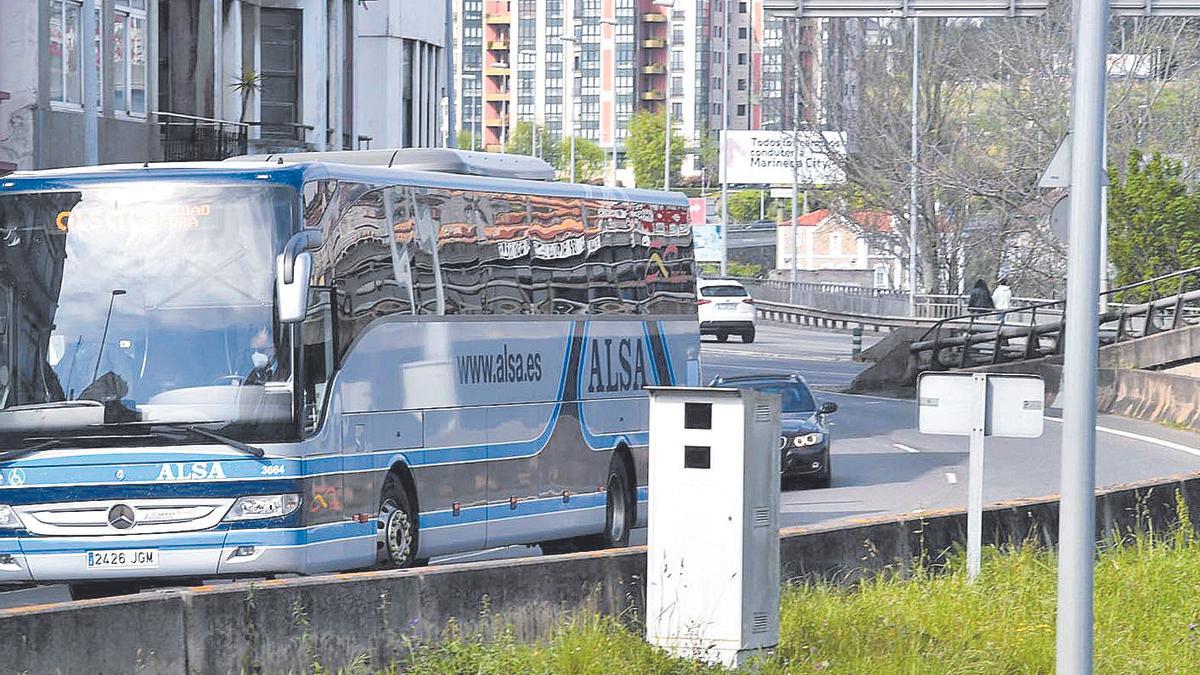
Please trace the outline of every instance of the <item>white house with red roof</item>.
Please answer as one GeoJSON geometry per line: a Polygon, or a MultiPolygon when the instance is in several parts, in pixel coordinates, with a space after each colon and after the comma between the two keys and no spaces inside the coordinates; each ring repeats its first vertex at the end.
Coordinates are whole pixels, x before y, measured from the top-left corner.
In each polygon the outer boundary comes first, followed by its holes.
{"type": "Polygon", "coordinates": [[[888,244],[889,235],[897,225],[897,217],[882,211],[858,211],[845,215],[826,209],[820,209],[798,216],[796,229],[785,221],[777,226],[776,267],[781,273],[790,270],[792,265],[793,231],[797,232],[796,253],[797,269],[806,271],[847,270],[871,271],[874,288],[899,288],[903,282],[902,252],[888,244]],[[874,232],[881,236],[871,236],[874,232]]]}

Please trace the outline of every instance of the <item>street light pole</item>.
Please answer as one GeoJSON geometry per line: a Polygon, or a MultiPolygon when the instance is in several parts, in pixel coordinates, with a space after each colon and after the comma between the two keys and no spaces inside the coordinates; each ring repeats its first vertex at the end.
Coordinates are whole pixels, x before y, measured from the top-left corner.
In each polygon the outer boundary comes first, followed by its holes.
{"type": "Polygon", "coordinates": [[[917,236],[919,139],[919,77],[920,67],[919,18],[913,17],[912,22],[912,37],[913,55],[912,64],[910,140],[911,140],[910,159],[909,248],[910,277],[909,282],[909,316],[916,316],[917,274],[918,257],[917,236]]]}
{"type": "Polygon", "coordinates": [[[574,52],[574,47],[578,42],[578,38],[574,36],[564,36],[560,38],[566,48],[564,59],[569,65],[569,74],[566,78],[564,102],[564,112],[570,109],[570,124],[565,126],[564,132],[570,131],[569,152],[569,179],[573,184],[576,179],[576,171],[575,132],[574,128],[575,120],[574,110],[575,104],[573,97],[573,89],[575,75],[574,52]]]}
{"type": "Polygon", "coordinates": [[[1065,348],[1062,385],[1063,407],[1060,532],[1057,594],[1056,671],[1067,675],[1091,673],[1094,666],[1093,606],[1094,583],[1095,397],[1098,336],[1096,305],[1099,289],[1100,234],[1097,225],[1102,217],[1107,33],[1109,9],[1107,0],[1079,0],[1075,5],[1074,53],[1075,67],[1071,106],[1072,124],[1071,199],[1069,214],[1068,272],[1065,320],[1072,335],[1065,348]]]}
{"type": "Polygon", "coordinates": [[[727,242],[729,231],[728,185],[726,171],[727,147],[727,134],[729,126],[729,82],[730,68],[729,63],[730,41],[729,37],[731,0],[724,0],[723,52],[722,61],[723,70],[722,83],[722,125],[720,154],[721,174],[722,227],[720,267],[720,277],[727,277],[728,257],[727,242]]]}
{"type": "Polygon", "coordinates": [[[617,110],[618,102],[617,79],[617,60],[616,56],[617,28],[618,23],[615,18],[602,18],[599,23],[612,27],[612,92],[611,136],[612,144],[612,186],[617,188],[618,182],[617,178],[618,164],[618,117],[617,110]]]}
{"type": "Polygon", "coordinates": [[[666,59],[667,63],[666,74],[664,78],[664,137],[665,141],[664,160],[664,171],[663,190],[670,190],[671,152],[671,139],[673,128],[673,122],[670,110],[670,41],[672,26],[674,0],[655,0],[654,4],[662,7],[667,18],[666,24],[667,34],[664,41],[667,45],[666,50],[668,55],[666,59]]]}
{"type": "Polygon", "coordinates": [[[800,47],[801,19],[797,18],[794,22],[794,36],[795,42],[791,51],[794,56],[793,75],[794,90],[793,95],[793,140],[791,218],[791,236],[792,234],[790,277],[792,284],[791,289],[794,290],[794,285],[798,280],[798,235],[799,173],[798,167],[799,159],[800,94],[801,78],[800,72],[801,64],[801,51],[800,47]]]}

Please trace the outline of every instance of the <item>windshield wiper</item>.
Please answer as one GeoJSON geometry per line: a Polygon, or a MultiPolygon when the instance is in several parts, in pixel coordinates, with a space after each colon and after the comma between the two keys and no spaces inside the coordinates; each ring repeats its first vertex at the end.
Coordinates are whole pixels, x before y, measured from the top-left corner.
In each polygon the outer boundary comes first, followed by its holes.
{"type": "Polygon", "coordinates": [[[182,423],[160,423],[153,425],[184,431],[219,442],[257,458],[263,458],[266,452],[260,447],[248,444],[192,424],[182,423]]]}
{"type": "Polygon", "coordinates": [[[0,453],[0,462],[16,459],[56,445],[60,445],[64,442],[59,439],[49,439],[24,448],[16,449],[0,453]]]}

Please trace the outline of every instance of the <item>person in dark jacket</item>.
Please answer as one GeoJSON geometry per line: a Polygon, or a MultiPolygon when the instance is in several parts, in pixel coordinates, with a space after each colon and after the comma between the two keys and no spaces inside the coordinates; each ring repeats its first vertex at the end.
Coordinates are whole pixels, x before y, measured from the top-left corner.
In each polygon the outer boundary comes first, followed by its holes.
{"type": "Polygon", "coordinates": [[[980,277],[975,283],[968,297],[968,312],[975,314],[983,313],[994,309],[991,293],[986,282],[980,277]]]}

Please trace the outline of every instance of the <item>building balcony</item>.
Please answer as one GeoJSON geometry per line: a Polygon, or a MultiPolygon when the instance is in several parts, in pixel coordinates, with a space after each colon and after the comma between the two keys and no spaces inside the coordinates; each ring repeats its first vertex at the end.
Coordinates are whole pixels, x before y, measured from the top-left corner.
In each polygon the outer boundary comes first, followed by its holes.
{"type": "Polygon", "coordinates": [[[641,100],[646,101],[651,101],[660,102],[665,100],[665,94],[660,91],[650,90],[642,92],[641,96],[641,100]]]}
{"type": "Polygon", "coordinates": [[[485,125],[488,127],[504,127],[508,126],[509,118],[506,114],[501,116],[493,117],[485,119],[485,125]]]}
{"type": "Polygon", "coordinates": [[[644,13],[642,16],[642,21],[646,23],[667,23],[667,16],[662,13],[644,13]]]}
{"type": "Polygon", "coordinates": [[[662,38],[647,38],[642,41],[642,46],[646,48],[657,49],[665,48],[667,45],[667,41],[662,38]]]}
{"type": "Polygon", "coordinates": [[[666,66],[662,64],[647,64],[642,67],[641,72],[646,75],[664,75],[668,72],[666,66]]]}
{"type": "Polygon", "coordinates": [[[507,90],[499,91],[488,92],[484,94],[484,100],[490,102],[504,102],[509,100],[511,91],[507,90]]]}
{"type": "Polygon", "coordinates": [[[508,51],[510,43],[506,40],[494,40],[487,43],[487,47],[489,50],[500,51],[508,51]]]}
{"type": "Polygon", "coordinates": [[[484,147],[486,152],[495,153],[499,153],[503,151],[503,146],[497,142],[493,144],[488,144],[484,147]]]}
{"type": "Polygon", "coordinates": [[[490,77],[507,77],[511,76],[511,67],[507,64],[496,64],[485,67],[485,74],[490,77]]]}
{"type": "Polygon", "coordinates": [[[487,15],[484,19],[484,23],[488,25],[511,25],[511,14],[498,14],[496,15],[487,15]]]}

